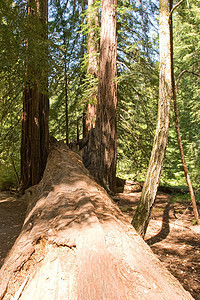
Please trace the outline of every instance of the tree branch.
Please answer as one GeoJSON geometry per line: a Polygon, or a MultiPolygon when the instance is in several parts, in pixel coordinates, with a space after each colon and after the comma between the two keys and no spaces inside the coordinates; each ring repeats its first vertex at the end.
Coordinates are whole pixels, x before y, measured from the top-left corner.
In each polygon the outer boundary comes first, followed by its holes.
{"type": "Polygon", "coordinates": [[[175,86],[176,95],[178,90],[178,85],[181,78],[184,73],[187,73],[200,77],[200,74],[190,71],[186,70],[185,70],[181,71],[181,72],[178,76],[176,83],[176,88],[175,86]]]}
{"type": "Polygon", "coordinates": [[[180,6],[184,0],[182,0],[178,2],[171,10],[169,14],[169,20],[171,18],[173,13],[176,8],[178,8],[178,6],[180,6]]]}

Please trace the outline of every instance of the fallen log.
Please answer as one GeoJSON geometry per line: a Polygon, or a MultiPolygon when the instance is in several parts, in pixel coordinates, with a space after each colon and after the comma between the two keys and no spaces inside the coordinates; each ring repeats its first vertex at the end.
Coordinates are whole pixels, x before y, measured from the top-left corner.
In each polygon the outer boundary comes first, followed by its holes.
{"type": "Polygon", "coordinates": [[[43,178],[39,184],[29,189],[24,197],[29,203],[27,213],[21,233],[16,241],[0,271],[0,299],[29,299],[40,300],[67,299],[72,300],[79,299],[83,300],[148,299],[193,299],[189,293],[185,291],[178,281],[163,267],[161,263],[153,254],[150,248],[136,232],[105,191],[92,178],[89,173],[84,167],[79,156],[70,150],[63,144],[55,142],[50,152],[43,178]]]}

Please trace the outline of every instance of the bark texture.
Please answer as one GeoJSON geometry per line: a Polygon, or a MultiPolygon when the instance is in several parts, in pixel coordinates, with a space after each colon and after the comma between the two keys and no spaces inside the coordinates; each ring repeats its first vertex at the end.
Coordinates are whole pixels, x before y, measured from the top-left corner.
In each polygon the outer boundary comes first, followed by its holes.
{"type": "Polygon", "coordinates": [[[137,231],[144,237],[149,221],[151,212],[156,196],[157,191],[159,184],[162,169],[167,145],[170,117],[171,91],[171,73],[170,50],[170,40],[169,17],[169,4],[168,0],[160,0],[159,15],[159,38],[160,46],[159,44],[160,62],[159,91],[158,115],[157,126],[151,156],[145,181],[142,192],[141,198],[133,218],[132,224],[137,231]]]}
{"type": "Polygon", "coordinates": [[[89,300],[140,299],[194,299],[182,287],[178,281],[167,271],[155,257],[149,247],[136,232],[107,194],[92,178],[81,162],[80,157],[68,149],[66,145],[55,142],[50,152],[43,178],[39,184],[29,189],[24,197],[30,202],[22,230],[20,234],[0,271],[0,299],[10,299],[16,293],[20,294],[20,299],[32,299],[36,300],[47,299],[67,299],[71,300],[80,299],[89,300]]]}
{"type": "MultiPolygon", "coordinates": [[[[99,41],[98,37],[97,28],[99,28],[99,14],[97,9],[95,6],[95,0],[88,0],[88,25],[89,29],[88,36],[88,62],[87,73],[91,75],[93,79],[94,78],[98,78],[99,62],[99,41]]],[[[85,133],[84,137],[88,135],[90,129],[95,127],[96,115],[97,93],[96,94],[92,94],[90,99],[88,99],[88,103],[86,107],[85,124],[85,133]]]]}
{"type": "Polygon", "coordinates": [[[117,101],[117,87],[115,79],[116,77],[116,58],[117,50],[116,27],[116,12],[117,0],[102,0],[101,25],[100,59],[99,76],[98,100],[97,105],[97,116],[95,130],[90,132],[88,150],[88,154],[83,156],[87,158],[85,164],[98,182],[109,191],[114,190],[115,186],[116,164],[116,142],[117,138],[116,133],[116,121],[117,115],[116,111],[117,101]]]}
{"type": "MultiPolygon", "coordinates": [[[[47,159],[49,146],[48,123],[49,101],[47,95],[47,88],[48,82],[47,75],[42,75],[42,73],[35,68],[27,57],[26,66],[26,74],[27,78],[24,84],[23,101],[22,129],[21,152],[21,187],[24,189],[38,183],[40,181],[45,168],[47,159]],[[47,85],[43,88],[45,92],[40,92],[41,84],[47,85]],[[34,79],[30,77],[33,75],[34,79]]],[[[37,22],[46,24],[47,20],[47,13],[48,7],[47,0],[40,1],[34,1],[35,7],[32,2],[28,1],[28,14],[35,15],[37,16],[37,22]]],[[[27,53],[31,47],[31,42],[27,39],[27,53]]],[[[43,39],[47,39],[46,32],[44,31],[43,39]]]]}

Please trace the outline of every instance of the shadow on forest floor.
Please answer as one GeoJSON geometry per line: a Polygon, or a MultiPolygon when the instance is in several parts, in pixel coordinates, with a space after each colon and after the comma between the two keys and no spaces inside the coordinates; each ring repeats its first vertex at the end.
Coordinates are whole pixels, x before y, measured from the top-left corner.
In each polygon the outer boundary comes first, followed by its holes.
{"type": "Polygon", "coordinates": [[[169,222],[169,217],[170,203],[167,203],[164,209],[163,214],[162,225],[161,229],[158,234],[146,240],[146,243],[150,246],[156,243],[161,241],[167,237],[170,231],[169,222]]]}
{"type": "MultiPolygon", "coordinates": [[[[185,289],[189,291],[195,299],[199,300],[200,290],[200,226],[193,226],[192,223],[193,217],[192,212],[187,203],[170,203],[170,196],[163,193],[159,193],[154,207],[152,211],[152,217],[146,235],[146,241],[150,246],[152,250],[163,263],[170,272],[178,279],[185,289]]],[[[26,209],[25,205],[8,193],[0,193],[0,265],[2,264],[6,255],[11,248],[16,238],[20,231],[23,221],[26,209]]],[[[136,207],[140,197],[140,192],[127,194],[116,194],[113,198],[126,217],[131,221],[136,207]]]]}
{"type": "MultiPolygon", "coordinates": [[[[196,300],[200,300],[200,230],[200,226],[193,226],[193,215],[191,205],[186,202],[182,202],[170,203],[170,195],[159,192],[155,204],[153,208],[150,222],[146,232],[145,240],[149,245],[154,253],[162,262],[165,266],[180,282],[191,294],[196,300]]],[[[113,198],[119,207],[131,222],[135,209],[140,198],[140,193],[122,194],[116,194],[113,198]]]]}

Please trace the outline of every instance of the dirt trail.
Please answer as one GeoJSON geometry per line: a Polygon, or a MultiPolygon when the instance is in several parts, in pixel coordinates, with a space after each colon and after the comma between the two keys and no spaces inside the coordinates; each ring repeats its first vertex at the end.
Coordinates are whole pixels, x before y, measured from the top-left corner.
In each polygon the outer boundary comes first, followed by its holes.
{"type": "MultiPolygon", "coordinates": [[[[193,217],[191,205],[179,203],[170,203],[170,195],[159,192],[156,201],[155,205],[152,211],[152,217],[146,233],[145,240],[150,246],[152,250],[163,263],[170,272],[176,277],[186,290],[188,290],[195,299],[200,300],[200,226],[192,226],[193,217]]],[[[130,221],[131,221],[135,208],[140,197],[140,193],[132,193],[128,195],[124,194],[119,194],[114,197],[115,201],[130,221]]]]}
{"type": "MultiPolygon", "coordinates": [[[[152,217],[146,236],[146,241],[151,247],[153,251],[175,277],[179,280],[186,290],[190,292],[195,299],[200,299],[200,226],[192,226],[192,220],[193,218],[191,210],[188,204],[172,203],[169,202],[169,195],[163,193],[159,193],[152,213],[152,217]]],[[[3,263],[4,259],[11,248],[16,238],[20,232],[24,217],[25,217],[26,205],[22,202],[20,198],[15,197],[7,192],[0,192],[0,267],[3,263]]],[[[131,194],[118,194],[113,197],[114,200],[130,221],[140,196],[140,193],[133,193],[131,194]]]]}
{"type": "Polygon", "coordinates": [[[22,202],[20,198],[16,197],[10,193],[8,192],[0,192],[0,267],[1,267],[5,258],[7,254],[11,248],[20,232],[25,217],[26,209],[26,205],[22,202]]]}

